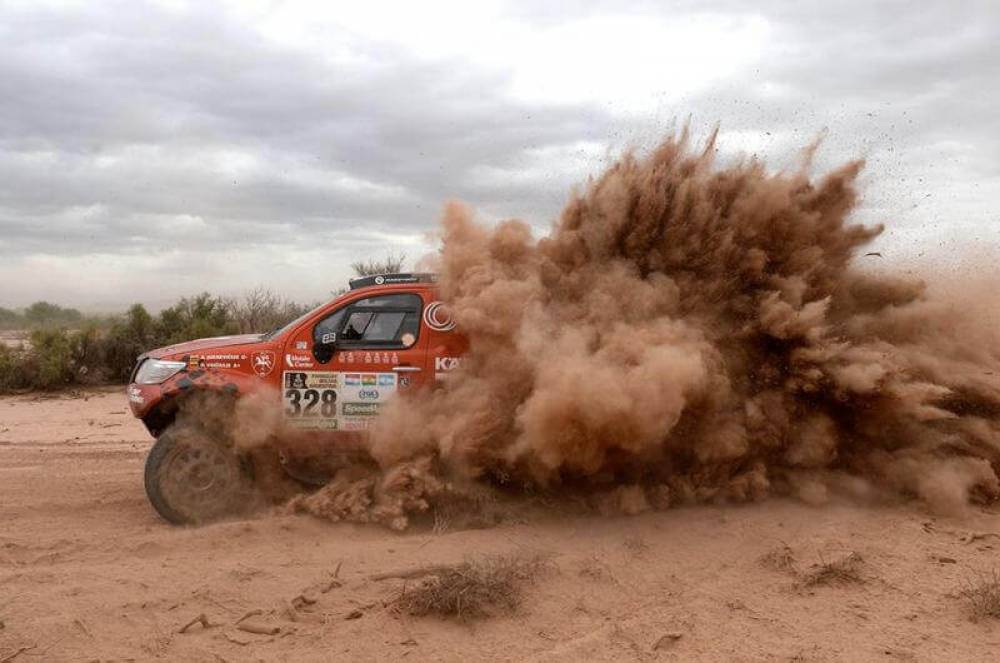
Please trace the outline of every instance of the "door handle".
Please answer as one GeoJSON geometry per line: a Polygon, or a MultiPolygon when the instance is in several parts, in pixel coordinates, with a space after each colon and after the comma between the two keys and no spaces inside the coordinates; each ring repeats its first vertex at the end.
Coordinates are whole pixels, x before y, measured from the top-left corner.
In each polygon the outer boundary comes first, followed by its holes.
{"type": "Polygon", "coordinates": [[[419,372],[422,370],[420,367],[412,366],[407,366],[394,366],[391,371],[398,372],[404,372],[408,373],[415,372],[419,372]]]}

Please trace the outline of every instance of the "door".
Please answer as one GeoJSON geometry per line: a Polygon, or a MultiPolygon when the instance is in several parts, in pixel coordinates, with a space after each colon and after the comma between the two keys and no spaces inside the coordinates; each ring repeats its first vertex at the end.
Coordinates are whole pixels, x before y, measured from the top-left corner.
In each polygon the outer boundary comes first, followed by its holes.
{"type": "Polygon", "coordinates": [[[427,342],[426,334],[421,334],[422,297],[416,292],[393,292],[352,300],[316,321],[311,327],[290,338],[286,347],[283,382],[284,419],[286,424],[302,430],[345,431],[367,430],[384,405],[397,394],[419,386],[425,379],[424,364],[427,342]]]}

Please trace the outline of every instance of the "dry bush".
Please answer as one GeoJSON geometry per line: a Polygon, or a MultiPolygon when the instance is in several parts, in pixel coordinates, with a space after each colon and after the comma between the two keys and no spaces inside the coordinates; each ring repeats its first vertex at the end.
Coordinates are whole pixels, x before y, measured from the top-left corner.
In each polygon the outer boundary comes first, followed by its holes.
{"type": "Polygon", "coordinates": [[[307,312],[311,307],[293,302],[263,287],[258,287],[244,294],[241,298],[229,300],[230,314],[239,333],[262,333],[277,329],[307,312]]]}
{"type": "Polygon", "coordinates": [[[370,258],[366,260],[359,260],[352,263],[351,267],[358,277],[362,277],[381,274],[388,274],[401,272],[406,259],[406,253],[395,254],[390,252],[380,259],[370,258]]]}
{"type": "Polygon", "coordinates": [[[980,577],[974,582],[970,582],[969,587],[962,592],[968,603],[973,620],[977,620],[987,618],[1000,619],[1000,569],[994,568],[990,573],[980,577]]]}
{"type": "Polygon", "coordinates": [[[863,583],[864,579],[860,572],[864,560],[858,553],[853,552],[843,558],[829,562],[822,561],[818,564],[814,565],[811,571],[803,575],[801,582],[802,586],[809,587],[825,585],[863,583]]]}
{"type": "Polygon", "coordinates": [[[791,549],[788,545],[782,545],[781,547],[771,550],[759,558],[760,565],[768,569],[785,572],[794,570],[795,559],[791,549]]]}
{"type": "Polygon", "coordinates": [[[402,593],[391,602],[392,608],[413,616],[433,615],[466,621],[493,616],[497,614],[514,612],[521,604],[524,585],[531,584],[548,563],[542,556],[497,555],[469,559],[457,565],[435,568],[414,588],[403,587],[402,593]]]}

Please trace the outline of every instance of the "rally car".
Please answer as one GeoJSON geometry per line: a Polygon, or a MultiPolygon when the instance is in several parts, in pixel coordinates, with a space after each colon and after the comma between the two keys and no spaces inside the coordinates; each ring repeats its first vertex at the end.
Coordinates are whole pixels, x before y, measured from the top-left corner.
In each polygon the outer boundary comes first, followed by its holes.
{"type": "Polygon", "coordinates": [[[468,341],[457,331],[446,305],[438,299],[434,274],[383,274],[352,280],[348,292],[272,332],[196,340],[153,350],[139,357],[126,390],[130,409],[156,439],[145,464],[145,488],[151,504],[162,517],[173,523],[193,523],[218,518],[244,506],[250,488],[262,472],[262,457],[237,438],[279,429],[283,431],[265,447],[276,456],[278,466],[296,481],[321,485],[337,470],[320,461],[339,457],[337,452],[360,448],[368,429],[387,401],[408,391],[428,387],[458,366],[468,341]]]}

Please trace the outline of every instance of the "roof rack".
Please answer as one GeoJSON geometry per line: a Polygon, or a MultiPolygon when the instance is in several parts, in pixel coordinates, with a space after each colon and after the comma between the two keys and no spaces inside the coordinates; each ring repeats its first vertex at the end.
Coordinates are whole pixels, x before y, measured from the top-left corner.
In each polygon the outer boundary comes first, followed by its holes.
{"type": "Polygon", "coordinates": [[[381,274],[352,279],[348,282],[351,290],[372,286],[420,283],[435,283],[438,279],[437,274],[429,273],[390,273],[388,274],[381,274]]]}

